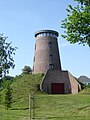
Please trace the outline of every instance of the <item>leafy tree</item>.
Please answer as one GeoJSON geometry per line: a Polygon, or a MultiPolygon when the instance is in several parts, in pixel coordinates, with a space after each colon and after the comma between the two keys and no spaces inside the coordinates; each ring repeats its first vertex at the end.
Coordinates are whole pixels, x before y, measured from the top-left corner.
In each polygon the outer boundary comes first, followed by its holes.
{"type": "Polygon", "coordinates": [[[11,108],[12,98],[12,88],[11,90],[10,85],[8,85],[6,90],[5,97],[5,106],[7,110],[11,108]]]}
{"type": "Polygon", "coordinates": [[[63,38],[67,38],[65,39],[67,40],[71,43],[75,43],[79,42],[77,43],[85,45],[87,44],[90,48],[90,0],[75,0],[73,1],[77,1],[77,5],[74,7],[73,7],[70,5],[68,5],[68,9],[66,9],[68,13],[67,15],[67,19],[66,17],[62,22],[62,23],[61,27],[65,29],[64,34],[62,36],[63,38]]]}
{"type": "Polygon", "coordinates": [[[24,68],[22,70],[22,74],[27,74],[32,73],[32,69],[28,66],[24,66],[24,68]]]}
{"type": "Polygon", "coordinates": [[[3,85],[3,80],[1,78],[0,83],[0,89],[3,85]]]}
{"type": "Polygon", "coordinates": [[[1,87],[6,88],[7,88],[7,86],[11,85],[13,81],[13,79],[14,77],[9,76],[5,76],[3,79],[3,86],[1,87]]]}
{"type": "Polygon", "coordinates": [[[10,68],[14,68],[15,66],[14,61],[12,55],[15,55],[15,52],[17,48],[15,47],[14,49],[11,45],[11,43],[7,43],[7,41],[6,43],[7,37],[4,37],[3,34],[0,34],[0,78],[1,78],[6,75],[9,71],[10,68]]]}
{"type": "Polygon", "coordinates": [[[14,79],[14,77],[8,76],[4,76],[0,81],[0,89],[2,90],[8,86],[9,85],[11,85],[14,79]]]}

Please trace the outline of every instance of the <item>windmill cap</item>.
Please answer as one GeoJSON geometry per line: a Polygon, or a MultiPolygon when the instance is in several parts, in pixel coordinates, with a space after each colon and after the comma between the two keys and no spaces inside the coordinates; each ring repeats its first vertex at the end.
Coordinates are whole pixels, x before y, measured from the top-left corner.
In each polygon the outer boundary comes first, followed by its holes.
{"type": "Polygon", "coordinates": [[[52,33],[56,35],[58,38],[59,34],[57,31],[51,30],[40,30],[36,32],[35,33],[35,37],[40,34],[43,33],[52,33]]]}

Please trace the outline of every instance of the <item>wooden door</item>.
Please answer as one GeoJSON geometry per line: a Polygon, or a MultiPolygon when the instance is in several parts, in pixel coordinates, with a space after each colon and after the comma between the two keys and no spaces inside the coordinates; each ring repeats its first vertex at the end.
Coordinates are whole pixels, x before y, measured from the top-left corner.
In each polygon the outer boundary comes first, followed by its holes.
{"type": "Polygon", "coordinates": [[[64,94],[64,83],[52,83],[51,86],[51,93],[54,94],[64,94]]]}

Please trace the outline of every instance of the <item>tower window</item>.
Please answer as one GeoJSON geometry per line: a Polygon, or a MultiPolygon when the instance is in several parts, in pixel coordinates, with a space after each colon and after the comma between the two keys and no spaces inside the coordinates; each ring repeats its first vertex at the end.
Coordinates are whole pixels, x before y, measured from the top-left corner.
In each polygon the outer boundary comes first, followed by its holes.
{"type": "Polygon", "coordinates": [[[34,70],[34,65],[33,67],[33,72],[34,70]]]}
{"type": "Polygon", "coordinates": [[[51,60],[53,59],[53,55],[51,53],[49,56],[50,61],[51,60]]]}
{"type": "Polygon", "coordinates": [[[52,42],[49,42],[49,47],[52,48],[52,42]]]}
{"type": "Polygon", "coordinates": [[[33,62],[35,62],[35,58],[34,56],[33,62]]]}
{"type": "Polygon", "coordinates": [[[50,70],[54,70],[54,65],[53,64],[49,64],[49,68],[50,70]]]}
{"type": "Polygon", "coordinates": [[[36,49],[36,43],[35,45],[35,51],[36,49]]]}

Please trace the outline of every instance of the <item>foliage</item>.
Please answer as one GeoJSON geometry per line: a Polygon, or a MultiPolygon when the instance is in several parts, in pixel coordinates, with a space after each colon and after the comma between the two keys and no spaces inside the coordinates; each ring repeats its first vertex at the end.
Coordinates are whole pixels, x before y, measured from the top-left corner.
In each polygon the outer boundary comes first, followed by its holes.
{"type": "Polygon", "coordinates": [[[84,90],[83,88],[83,90],[79,93],[81,94],[85,94],[90,95],[90,89],[87,85],[84,90]]]}
{"type": "Polygon", "coordinates": [[[15,67],[14,60],[12,55],[15,55],[15,52],[17,48],[15,47],[14,49],[11,45],[11,43],[7,43],[7,41],[6,43],[7,37],[4,37],[3,34],[0,34],[0,78],[1,78],[7,74],[5,73],[8,73],[10,68],[14,68],[15,67]]]}
{"type": "Polygon", "coordinates": [[[10,86],[9,84],[6,90],[5,97],[5,106],[7,110],[10,108],[11,108],[12,98],[12,88],[11,90],[10,86]]]}
{"type": "Polygon", "coordinates": [[[11,85],[14,79],[14,77],[8,76],[4,76],[0,81],[0,88],[1,90],[5,89],[8,85],[11,85]]]}
{"type": "Polygon", "coordinates": [[[70,8],[66,9],[68,13],[67,15],[67,19],[66,17],[62,22],[62,23],[61,27],[65,29],[64,34],[62,36],[63,38],[67,38],[65,39],[67,40],[71,43],[75,43],[79,42],[77,43],[85,45],[88,44],[86,45],[90,46],[90,0],[73,0],[78,2],[77,6],[73,7],[70,5],[67,6],[70,8]]]}
{"type": "Polygon", "coordinates": [[[13,79],[15,79],[15,83],[14,81],[11,86],[13,90],[13,98],[15,95],[15,98],[21,98],[21,96],[26,95],[23,97],[30,95],[28,94],[33,94],[34,90],[36,92],[37,91],[38,93],[38,87],[37,87],[39,83],[40,85],[42,78],[42,74],[24,74],[22,75],[17,76],[13,79]]]}
{"type": "Polygon", "coordinates": [[[32,69],[28,66],[24,66],[24,68],[22,70],[22,74],[27,74],[32,73],[32,69]]]}
{"type": "Polygon", "coordinates": [[[89,84],[85,86],[88,88],[90,88],[90,84],[89,84]]]}
{"type": "Polygon", "coordinates": [[[86,87],[86,85],[81,82],[78,80],[77,80],[81,86],[81,90],[85,89],[86,87]]]}

